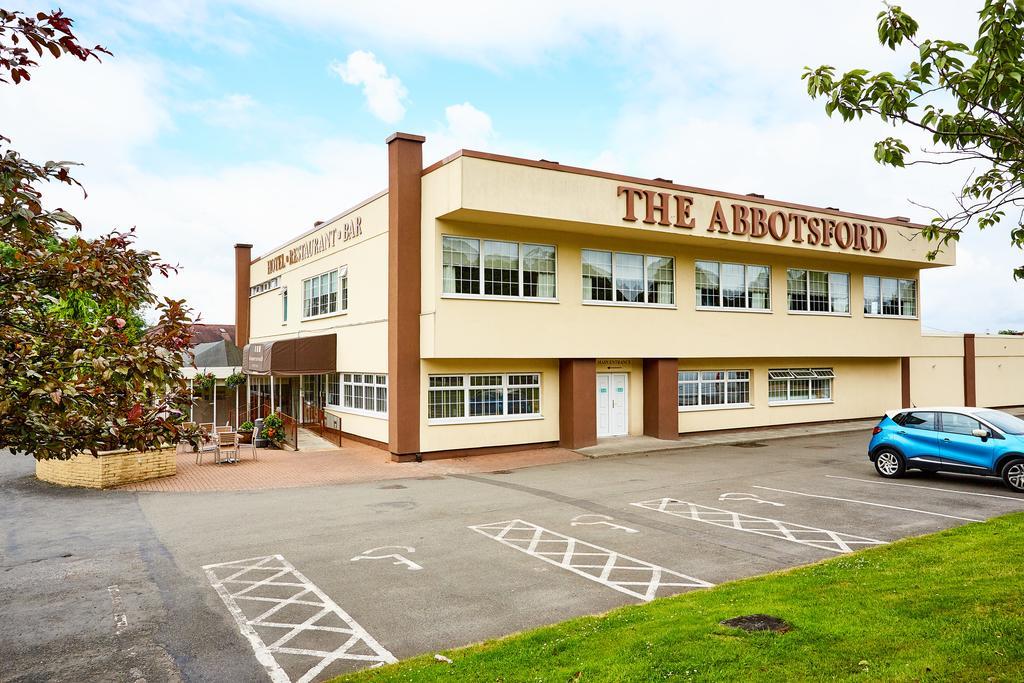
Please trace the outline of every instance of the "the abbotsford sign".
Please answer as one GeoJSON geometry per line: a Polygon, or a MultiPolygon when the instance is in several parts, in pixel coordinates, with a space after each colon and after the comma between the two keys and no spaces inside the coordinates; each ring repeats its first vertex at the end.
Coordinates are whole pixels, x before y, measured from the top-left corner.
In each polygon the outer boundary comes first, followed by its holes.
{"type": "Polygon", "coordinates": [[[781,208],[771,211],[760,206],[741,202],[731,202],[723,206],[723,201],[716,199],[709,215],[697,216],[694,210],[694,197],[690,195],[648,190],[642,188],[622,185],[617,187],[617,195],[625,198],[623,220],[690,230],[704,229],[708,232],[769,239],[779,242],[789,241],[794,243],[829,248],[834,245],[840,249],[880,253],[886,248],[887,236],[884,227],[839,217],[809,215],[804,212],[781,208]]]}
{"type": "Polygon", "coordinates": [[[362,217],[356,216],[350,220],[336,224],[323,232],[308,238],[285,252],[267,260],[267,273],[271,274],[335,247],[339,243],[347,242],[362,235],[362,217]]]}

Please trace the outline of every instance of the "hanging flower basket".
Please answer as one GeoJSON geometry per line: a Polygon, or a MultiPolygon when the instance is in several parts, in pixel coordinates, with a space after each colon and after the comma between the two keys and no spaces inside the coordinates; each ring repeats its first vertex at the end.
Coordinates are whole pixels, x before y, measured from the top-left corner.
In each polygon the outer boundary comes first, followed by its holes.
{"type": "Polygon", "coordinates": [[[204,393],[213,389],[216,385],[217,380],[215,375],[211,372],[204,372],[196,375],[193,380],[194,387],[204,393]]]}
{"type": "Polygon", "coordinates": [[[228,389],[234,389],[245,384],[247,379],[245,374],[240,372],[236,372],[225,378],[224,383],[228,389]]]}

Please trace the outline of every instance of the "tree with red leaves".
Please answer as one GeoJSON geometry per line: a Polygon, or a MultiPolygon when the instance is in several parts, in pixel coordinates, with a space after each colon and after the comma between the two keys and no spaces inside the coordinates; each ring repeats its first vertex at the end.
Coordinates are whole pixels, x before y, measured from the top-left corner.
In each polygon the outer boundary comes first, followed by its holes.
{"type": "MultiPolygon", "coordinates": [[[[0,134],[0,449],[35,455],[36,459],[67,459],[76,454],[123,447],[147,450],[190,436],[182,427],[191,397],[180,367],[189,350],[191,315],[183,301],[157,297],[150,288],[150,276],[177,272],[154,252],[136,249],[134,228],[91,239],[81,236],[82,223],[67,211],[44,205],[42,185],[53,182],[82,187],[71,175],[71,162],[32,163],[10,148],[10,140],[0,134]],[[130,329],[127,312],[153,307],[160,320],[154,333],[141,337],[130,329]]],[[[30,16],[0,9],[0,82],[15,85],[30,79],[37,57],[69,55],[83,61],[110,53],[102,47],[83,48],[72,31],[72,21],[59,11],[30,16]]]]}

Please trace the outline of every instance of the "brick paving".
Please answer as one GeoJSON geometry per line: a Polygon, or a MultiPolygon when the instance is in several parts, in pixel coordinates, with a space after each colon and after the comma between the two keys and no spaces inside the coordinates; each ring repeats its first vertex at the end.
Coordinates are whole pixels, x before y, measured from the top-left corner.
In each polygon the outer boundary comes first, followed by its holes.
{"type": "Polygon", "coordinates": [[[243,449],[240,462],[232,464],[213,464],[208,455],[202,465],[196,465],[194,453],[177,454],[177,475],[123,486],[118,490],[173,492],[238,491],[301,487],[483,472],[514,469],[584,459],[576,452],[560,448],[548,448],[412,463],[392,463],[387,452],[376,448],[346,440],[343,448],[327,451],[305,452],[259,449],[257,461],[252,460],[247,449],[243,449]]]}

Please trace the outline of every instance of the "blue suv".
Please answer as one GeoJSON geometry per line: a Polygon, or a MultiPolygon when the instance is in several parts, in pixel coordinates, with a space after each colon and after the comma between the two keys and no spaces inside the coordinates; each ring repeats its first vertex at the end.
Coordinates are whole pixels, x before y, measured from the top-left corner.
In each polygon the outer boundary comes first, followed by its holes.
{"type": "Polygon", "coordinates": [[[942,471],[1000,477],[1009,488],[1024,493],[1024,420],[1004,412],[991,409],[954,407],[950,408],[916,408],[888,412],[874,429],[868,452],[878,474],[886,478],[900,477],[909,469],[933,472],[942,471]]]}

